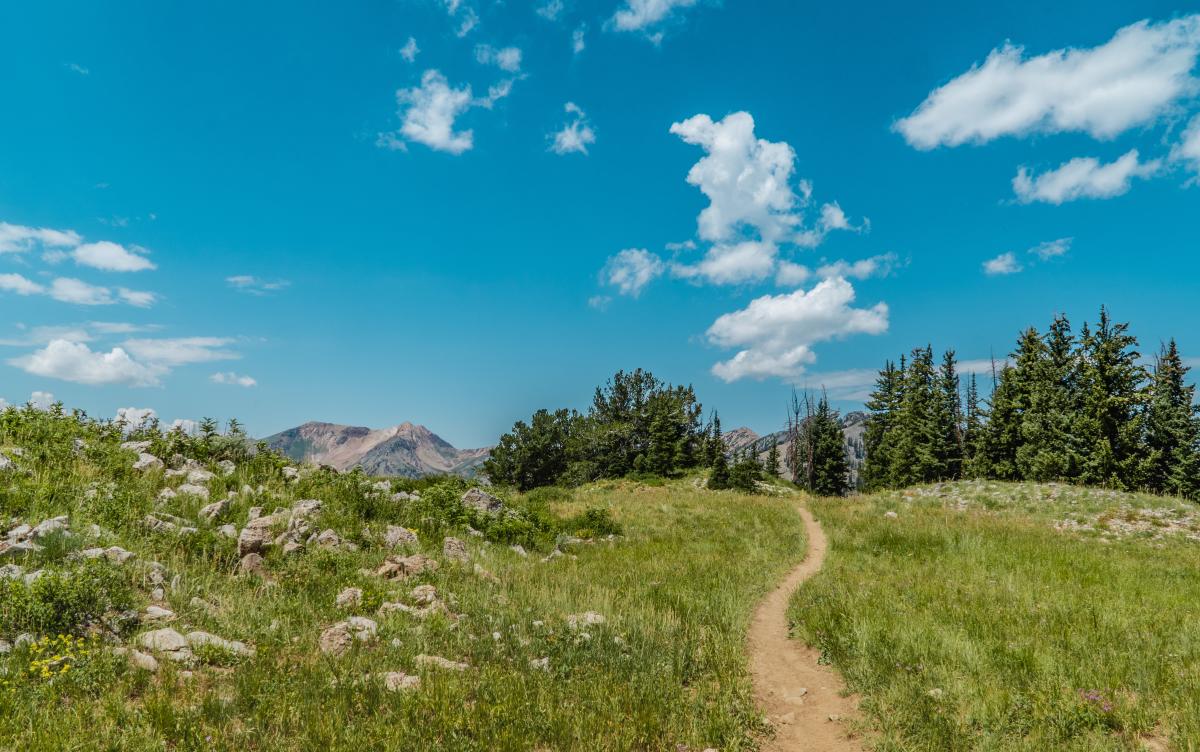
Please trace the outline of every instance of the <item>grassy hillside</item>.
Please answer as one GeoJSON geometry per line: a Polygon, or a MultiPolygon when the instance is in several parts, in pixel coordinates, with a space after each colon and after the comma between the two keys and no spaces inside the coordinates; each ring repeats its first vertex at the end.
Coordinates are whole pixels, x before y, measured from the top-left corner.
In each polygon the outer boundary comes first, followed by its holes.
{"type": "Polygon", "coordinates": [[[786,501],[698,490],[686,480],[658,487],[620,482],[506,498],[503,513],[475,511],[460,501],[465,483],[377,482],[359,474],[295,469],[275,455],[242,456],[242,443],[213,438],[132,436],[150,443],[122,450],[119,431],[66,416],[9,409],[0,419],[0,557],[0,715],[0,749],[194,750],[437,749],[463,750],[749,748],[758,722],[746,676],[743,632],[754,604],[802,553],[799,517],[786,501]],[[428,556],[438,567],[395,579],[374,573],[390,560],[393,570],[422,563],[417,554],[428,556]],[[240,554],[257,528],[279,538],[246,564],[240,554]],[[464,542],[467,561],[456,561],[442,541],[448,535],[464,542]],[[161,629],[173,630],[185,640],[177,645],[161,629]]]}
{"type": "Polygon", "coordinates": [[[1163,498],[1060,486],[966,482],[886,493],[854,500],[825,500],[813,505],[833,545],[825,570],[796,594],[792,614],[798,635],[818,646],[863,697],[868,722],[879,732],[878,750],[1119,750],[1200,749],[1200,509],[1163,498]]]}

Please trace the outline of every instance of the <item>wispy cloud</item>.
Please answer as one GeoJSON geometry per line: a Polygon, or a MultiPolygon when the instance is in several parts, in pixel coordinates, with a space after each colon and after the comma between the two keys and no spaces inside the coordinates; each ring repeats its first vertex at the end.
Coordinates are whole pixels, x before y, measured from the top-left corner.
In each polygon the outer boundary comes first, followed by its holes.
{"type": "Polygon", "coordinates": [[[587,147],[595,142],[596,138],[590,122],[582,109],[572,102],[567,102],[564,108],[567,114],[572,117],[560,130],[549,135],[551,142],[549,149],[555,153],[561,155],[572,153],[580,153],[586,155],[588,151],[587,147]]]}
{"type": "Polygon", "coordinates": [[[253,387],[257,385],[256,379],[246,375],[240,375],[231,371],[226,372],[218,372],[213,374],[209,377],[212,382],[218,384],[239,386],[247,388],[253,387]]]}
{"type": "Polygon", "coordinates": [[[281,279],[267,280],[251,275],[235,275],[226,278],[226,283],[232,288],[240,292],[260,296],[283,290],[290,286],[290,281],[281,279]]]}

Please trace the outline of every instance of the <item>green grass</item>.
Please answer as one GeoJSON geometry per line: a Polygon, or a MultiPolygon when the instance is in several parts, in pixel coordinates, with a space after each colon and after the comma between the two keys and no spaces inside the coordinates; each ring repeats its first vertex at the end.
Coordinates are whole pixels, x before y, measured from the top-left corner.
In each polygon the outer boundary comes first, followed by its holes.
{"type": "Polygon", "coordinates": [[[862,697],[865,720],[876,750],[1141,750],[1148,741],[1182,750],[1200,749],[1200,542],[1189,537],[1199,529],[1196,507],[1167,499],[1051,485],[958,483],[844,500],[822,500],[812,505],[833,545],[824,570],[796,594],[790,614],[798,636],[819,647],[862,697]]]}
{"type": "MultiPolygon", "coordinates": [[[[180,497],[156,506],[162,471],[139,474],[127,469],[135,456],[115,448],[121,437],[67,417],[11,411],[0,417],[0,448],[24,447],[18,472],[0,475],[0,526],[67,513],[77,534],[20,563],[28,570],[43,568],[73,581],[84,569],[70,554],[85,545],[121,545],[139,556],[122,566],[90,565],[103,577],[119,576],[109,607],[125,607],[130,592],[139,611],[150,601],[149,561],[166,566],[166,603],[180,618],[170,626],[182,632],[198,629],[255,646],[253,658],[202,650],[190,673],[164,659],[157,675],[130,669],[83,621],[64,625],[44,615],[50,596],[92,615],[106,605],[61,585],[14,608],[0,639],[45,623],[84,640],[49,637],[40,652],[23,647],[0,659],[0,750],[310,750],[315,749],[596,750],[752,749],[761,726],[746,671],[745,630],[754,605],[803,553],[802,527],[791,500],[698,490],[690,480],[654,486],[624,481],[506,499],[522,516],[505,525],[482,526],[494,543],[468,536],[464,516],[447,501],[462,488],[426,487],[420,504],[373,500],[367,477],[319,473],[290,485],[269,456],[241,462],[235,475],[208,482],[214,500],[245,485],[264,485],[263,493],[236,499],[228,512],[190,537],[150,533],[139,521],[154,509],[195,520],[201,502],[180,497]],[[305,497],[326,502],[314,529],[330,527],[362,547],[357,551],[307,550],[291,557],[267,554],[268,577],[235,576],[236,546],[213,529],[223,522],[245,523],[249,506],[286,507],[305,497]],[[424,552],[442,561],[438,571],[395,584],[364,574],[386,556],[374,535],[390,522],[419,529],[424,552]],[[379,639],[334,659],[316,648],[323,628],[356,613],[379,622],[379,639]],[[433,584],[462,619],[374,614],[380,600],[399,600],[423,582],[433,584]],[[563,546],[570,555],[542,563],[558,533],[590,532],[613,521],[623,530],[616,542],[563,546]],[[444,533],[465,539],[475,561],[497,576],[497,583],[440,557],[444,533]],[[386,671],[420,674],[418,690],[390,694],[371,676],[386,671]],[[471,664],[462,674],[418,667],[413,659],[424,652],[471,664]],[[585,611],[601,612],[607,620],[581,636],[567,627],[566,616],[585,611]],[[364,588],[364,606],[348,610],[336,608],[335,597],[347,585],[364,588]],[[507,547],[514,537],[536,548],[525,559],[507,547]],[[71,439],[83,434],[89,446],[79,457],[71,452],[71,439]],[[105,529],[98,542],[80,535],[93,522],[105,529]],[[191,605],[193,597],[212,603],[214,611],[191,605]],[[548,671],[529,665],[548,657],[548,671]]],[[[143,627],[128,623],[121,639],[131,645],[143,627]]]]}

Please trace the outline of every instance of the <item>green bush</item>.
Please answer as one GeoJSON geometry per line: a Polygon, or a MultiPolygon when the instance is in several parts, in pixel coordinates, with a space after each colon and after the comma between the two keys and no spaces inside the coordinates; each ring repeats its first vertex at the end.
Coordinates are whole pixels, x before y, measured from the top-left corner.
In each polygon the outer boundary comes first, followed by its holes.
{"type": "Polygon", "coordinates": [[[613,519],[608,509],[602,508],[588,508],[584,512],[562,521],[559,525],[561,530],[577,537],[586,538],[603,537],[609,535],[618,535],[622,533],[622,527],[617,521],[613,519]]]}
{"type": "Polygon", "coordinates": [[[0,633],[12,635],[23,632],[39,634],[82,634],[90,624],[97,622],[106,612],[130,609],[134,603],[133,589],[123,573],[103,560],[87,561],[77,568],[47,570],[28,585],[21,579],[0,579],[0,633]]]}

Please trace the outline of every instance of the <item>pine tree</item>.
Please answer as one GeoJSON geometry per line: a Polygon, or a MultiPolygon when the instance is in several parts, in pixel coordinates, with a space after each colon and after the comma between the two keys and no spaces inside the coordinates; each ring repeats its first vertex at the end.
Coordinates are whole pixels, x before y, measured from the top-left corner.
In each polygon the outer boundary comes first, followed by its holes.
{"type": "Polygon", "coordinates": [[[962,478],[965,449],[964,430],[962,422],[962,409],[959,380],[954,350],[946,350],[938,376],[938,397],[935,418],[938,432],[935,452],[938,464],[937,478],[948,480],[962,478]]]}
{"type": "Polygon", "coordinates": [[[778,443],[773,439],[767,455],[765,469],[766,473],[771,477],[776,478],[780,477],[780,469],[779,465],[780,459],[778,448],[778,443]]]}
{"type": "Polygon", "coordinates": [[[823,496],[842,496],[846,494],[849,486],[849,463],[846,454],[844,435],[837,414],[831,408],[827,398],[823,393],[815,411],[809,422],[811,439],[813,448],[811,480],[808,490],[815,494],[823,496]]]}
{"type": "Polygon", "coordinates": [[[1084,327],[1080,340],[1082,359],[1080,372],[1081,394],[1080,437],[1084,454],[1081,478],[1085,483],[1125,489],[1136,488],[1140,481],[1143,420],[1145,370],[1138,362],[1137,339],[1127,332],[1128,323],[1112,323],[1105,308],[1101,307],[1099,321],[1094,332],[1084,327]]]}
{"type": "Polygon", "coordinates": [[[964,428],[964,463],[963,476],[970,478],[982,478],[988,475],[985,446],[986,434],[985,430],[986,412],[981,405],[975,373],[971,373],[968,382],[964,428]]]}
{"type": "Polygon", "coordinates": [[[1195,386],[1186,383],[1188,370],[1179,354],[1175,340],[1173,339],[1158,354],[1151,379],[1145,423],[1146,455],[1142,472],[1146,488],[1152,492],[1175,495],[1195,499],[1200,495],[1200,419],[1195,401],[1195,386]]]}
{"type": "Polygon", "coordinates": [[[706,450],[706,464],[711,467],[715,466],[719,458],[723,458],[726,453],[726,449],[723,438],[719,414],[714,412],[711,423],[712,423],[711,433],[708,439],[706,450]]]}
{"type": "Polygon", "coordinates": [[[863,437],[865,457],[860,476],[864,489],[875,490],[894,486],[890,473],[892,466],[891,457],[896,437],[896,425],[902,392],[903,366],[898,370],[890,360],[879,373],[874,391],[865,405],[869,413],[863,437]]]}
{"type": "Polygon", "coordinates": [[[1042,481],[1071,479],[1078,475],[1080,460],[1075,433],[1078,398],[1076,356],[1068,319],[1058,315],[1043,339],[1035,341],[1024,338],[1018,348],[1018,368],[1022,370],[1026,403],[1022,407],[1020,435],[1022,443],[1017,452],[1018,473],[1022,479],[1042,481]]]}
{"type": "Polygon", "coordinates": [[[942,467],[937,453],[941,431],[937,416],[938,398],[936,384],[936,375],[931,347],[914,349],[903,383],[903,393],[897,419],[897,439],[893,447],[889,473],[892,486],[907,486],[936,480],[942,475],[942,467]]]}
{"type": "Polygon", "coordinates": [[[983,431],[982,450],[976,461],[978,466],[986,468],[987,477],[1003,480],[1019,480],[1016,458],[1018,449],[1021,444],[1020,425],[1020,396],[1022,388],[1019,384],[1019,373],[1005,363],[997,374],[993,363],[993,388],[988,407],[988,421],[983,431]]]}
{"type": "Polygon", "coordinates": [[[723,452],[718,454],[712,466],[712,469],[706,486],[710,489],[719,490],[731,488],[730,467],[726,456],[723,452]]]}

